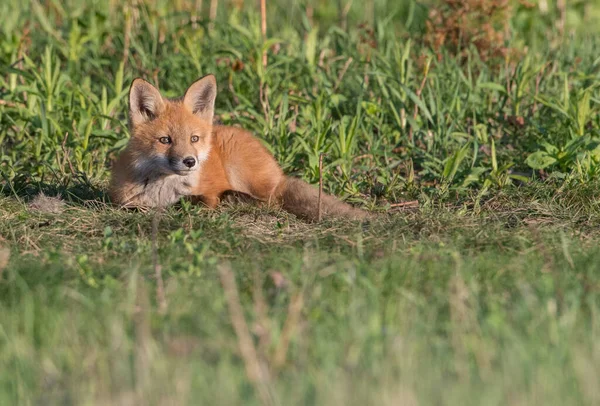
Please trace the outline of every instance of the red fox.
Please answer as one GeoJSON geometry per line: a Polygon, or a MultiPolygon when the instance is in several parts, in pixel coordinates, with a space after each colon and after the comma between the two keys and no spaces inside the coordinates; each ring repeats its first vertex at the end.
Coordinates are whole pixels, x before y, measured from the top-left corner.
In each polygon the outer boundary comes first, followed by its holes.
{"type": "MultiPolygon", "coordinates": [[[[109,191],[112,202],[127,207],[157,207],[171,205],[183,197],[190,197],[194,203],[202,202],[210,208],[215,208],[226,191],[241,192],[267,204],[276,205],[305,220],[316,220],[318,210],[318,190],[302,180],[285,176],[275,159],[256,137],[247,131],[234,127],[212,125],[217,86],[215,75],[207,75],[193,83],[187,90],[182,98],[174,100],[163,98],[158,90],[148,82],[140,78],[133,80],[129,94],[129,112],[131,137],[127,146],[117,159],[113,168],[109,191]]],[[[323,194],[321,198],[322,216],[361,219],[367,217],[367,212],[353,207],[331,196],[323,194]]]]}

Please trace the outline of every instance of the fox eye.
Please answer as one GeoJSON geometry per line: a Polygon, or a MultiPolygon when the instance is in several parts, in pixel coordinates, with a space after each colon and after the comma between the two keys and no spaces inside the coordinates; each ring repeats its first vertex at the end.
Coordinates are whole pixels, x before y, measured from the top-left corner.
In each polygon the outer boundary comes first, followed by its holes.
{"type": "Polygon", "coordinates": [[[198,142],[198,140],[201,140],[199,139],[201,138],[196,135],[192,135],[191,141],[194,142],[198,142]]]}
{"type": "Polygon", "coordinates": [[[160,137],[159,140],[162,144],[171,144],[172,141],[170,137],[168,136],[164,136],[166,137],[160,137]]]}

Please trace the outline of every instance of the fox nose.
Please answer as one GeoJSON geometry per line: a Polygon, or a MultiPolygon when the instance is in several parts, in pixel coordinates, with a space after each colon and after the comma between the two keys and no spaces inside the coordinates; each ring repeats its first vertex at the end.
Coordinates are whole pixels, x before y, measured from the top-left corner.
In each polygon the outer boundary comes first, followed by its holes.
{"type": "Polygon", "coordinates": [[[195,165],[196,161],[195,158],[191,157],[187,157],[183,159],[183,164],[189,168],[191,168],[195,165]]]}

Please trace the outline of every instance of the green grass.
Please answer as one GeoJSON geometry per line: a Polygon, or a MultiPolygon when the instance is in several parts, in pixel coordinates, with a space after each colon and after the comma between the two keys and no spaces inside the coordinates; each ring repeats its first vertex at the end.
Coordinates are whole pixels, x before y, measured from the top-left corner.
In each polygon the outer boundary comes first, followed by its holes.
{"type": "Polygon", "coordinates": [[[151,243],[152,215],[119,211],[108,207],[67,206],[60,215],[30,210],[9,198],[2,200],[0,233],[12,241],[14,255],[3,275],[0,298],[1,358],[0,398],[3,404],[126,404],[131,401],[153,404],[260,404],[247,377],[218,272],[227,264],[234,270],[247,324],[253,335],[261,362],[271,371],[268,386],[282,404],[593,404],[598,401],[599,301],[600,278],[597,269],[600,253],[597,244],[600,213],[593,197],[582,199],[580,190],[566,190],[551,198],[554,188],[545,187],[534,192],[501,193],[474,212],[465,207],[433,206],[384,218],[368,225],[337,223],[307,225],[283,214],[265,213],[248,206],[230,206],[216,212],[195,208],[170,209],[159,217],[158,263],[162,265],[167,309],[162,313],[157,299],[151,243]],[[303,297],[283,364],[275,363],[292,298],[303,297]]]}
{"type": "Polygon", "coordinates": [[[599,202],[600,140],[600,8],[590,2],[568,2],[564,37],[554,27],[561,15],[552,2],[547,12],[514,3],[509,46],[524,53],[520,59],[481,61],[474,45],[460,59],[447,50],[437,54],[425,45],[427,11],[438,2],[354,1],[345,16],[338,11],[347,2],[278,0],[268,2],[268,35],[262,40],[259,16],[252,1],[237,11],[230,1],[220,0],[216,22],[208,22],[208,0],[194,25],[189,1],[104,2],[8,1],[0,7],[0,404],[120,405],[139,404],[353,404],[460,405],[598,404],[600,375],[600,206],[599,202]],[[222,122],[249,128],[266,143],[287,173],[317,182],[319,154],[324,153],[324,189],[380,215],[364,225],[342,221],[307,224],[282,212],[229,202],[214,212],[183,203],[160,213],[117,210],[104,194],[112,160],[127,141],[126,104],[128,85],[135,76],[147,77],[169,96],[178,96],[196,77],[214,72],[218,79],[217,115],[222,122]],[[40,192],[63,198],[53,209],[34,198],[40,192]],[[392,204],[417,199],[419,207],[400,208],[392,204]],[[266,69],[261,58],[264,49],[269,55],[266,69]]]}

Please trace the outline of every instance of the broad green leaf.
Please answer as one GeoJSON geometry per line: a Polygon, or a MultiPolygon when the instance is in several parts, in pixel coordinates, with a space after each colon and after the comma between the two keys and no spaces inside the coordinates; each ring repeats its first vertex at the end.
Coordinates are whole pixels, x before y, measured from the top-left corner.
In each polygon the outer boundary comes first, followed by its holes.
{"type": "Polygon", "coordinates": [[[527,165],[533,169],[544,169],[557,162],[555,158],[550,156],[544,151],[537,151],[537,152],[530,154],[527,158],[525,162],[527,165]]]}

